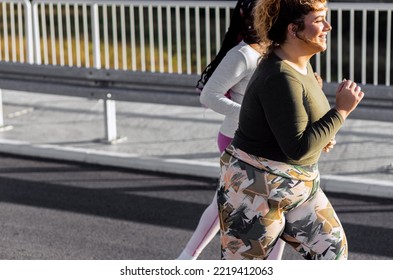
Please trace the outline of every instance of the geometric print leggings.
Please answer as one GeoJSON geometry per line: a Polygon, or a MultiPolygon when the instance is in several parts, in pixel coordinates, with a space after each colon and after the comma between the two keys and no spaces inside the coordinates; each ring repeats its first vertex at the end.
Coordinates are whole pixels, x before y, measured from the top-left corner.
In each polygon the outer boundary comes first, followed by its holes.
{"type": "Polygon", "coordinates": [[[345,233],[339,220],[331,204],[320,187],[319,180],[319,174],[317,165],[303,166],[291,165],[266,159],[248,154],[230,145],[220,158],[221,166],[220,184],[217,190],[217,198],[220,222],[221,258],[227,260],[238,259],[266,259],[279,237],[290,245],[306,259],[321,260],[347,260],[348,248],[345,233]]]}

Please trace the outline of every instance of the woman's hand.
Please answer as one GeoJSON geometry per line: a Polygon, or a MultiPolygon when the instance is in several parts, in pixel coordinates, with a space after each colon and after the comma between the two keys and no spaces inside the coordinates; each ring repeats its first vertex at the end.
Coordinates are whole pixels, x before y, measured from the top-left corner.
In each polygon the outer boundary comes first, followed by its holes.
{"type": "Polygon", "coordinates": [[[335,109],[342,115],[345,120],[351,112],[355,109],[364,96],[364,92],[362,92],[360,87],[354,82],[350,80],[344,80],[340,85],[336,93],[336,104],[335,109]]]}
{"type": "Polygon", "coordinates": [[[323,148],[323,151],[327,153],[332,149],[333,149],[333,148],[336,143],[336,141],[334,137],[333,139],[331,139],[327,145],[323,148]]]}

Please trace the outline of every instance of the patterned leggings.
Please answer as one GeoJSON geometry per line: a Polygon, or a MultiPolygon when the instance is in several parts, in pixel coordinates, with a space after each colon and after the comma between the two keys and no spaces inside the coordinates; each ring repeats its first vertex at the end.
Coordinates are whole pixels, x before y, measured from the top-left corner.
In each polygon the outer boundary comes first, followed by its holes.
{"type": "Polygon", "coordinates": [[[319,186],[319,173],[316,165],[310,166],[296,166],[268,160],[250,155],[230,146],[221,158],[221,172],[220,185],[217,191],[217,199],[219,209],[222,259],[266,259],[279,237],[289,244],[306,259],[328,260],[332,259],[347,259],[347,244],[345,234],[341,224],[331,204],[319,186]]]}

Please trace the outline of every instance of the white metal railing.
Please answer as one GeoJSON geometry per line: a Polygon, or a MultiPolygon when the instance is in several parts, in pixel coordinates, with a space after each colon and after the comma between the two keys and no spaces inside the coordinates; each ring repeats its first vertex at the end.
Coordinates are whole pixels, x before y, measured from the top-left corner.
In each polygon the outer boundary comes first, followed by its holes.
{"type": "Polygon", "coordinates": [[[83,67],[90,67],[139,71],[178,73],[200,73],[202,68],[217,51],[221,44],[222,36],[228,27],[230,18],[230,9],[233,5],[233,1],[222,1],[211,3],[196,1],[109,1],[57,1],[39,0],[33,2],[34,34],[36,63],[53,64],[83,67]],[[202,27],[205,31],[204,37],[205,44],[201,43],[202,27]],[[205,18],[202,25],[202,11],[205,18]]]}
{"type": "Polygon", "coordinates": [[[321,73],[325,72],[325,78],[327,82],[336,81],[341,81],[344,77],[348,77],[353,80],[359,81],[363,84],[384,85],[391,86],[392,74],[392,21],[393,3],[330,3],[328,17],[333,27],[333,31],[329,33],[328,41],[329,45],[326,54],[316,56],[316,65],[317,71],[321,73]],[[321,68],[324,63],[325,71],[321,68]],[[373,32],[373,36],[368,35],[373,32]]]}
{"type": "MultiPolygon", "coordinates": [[[[29,62],[40,64],[61,65],[135,71],[199,74],[219,49],[223,36],[229,25],[231,10],[237,2],[233,1],[127,1],[38,0],[30,1],[14,0],[0,1],[0,60],[6,61],[29,62]]],[[[374,85],[391,85],[392,75],[392,19],[393,3],[329,3],[329,19],[333,26],[333,31],[329,33],[329,46],[326,53],[318,55],[312,61],[317,71],[325,78],[326,82],[336,82],[346,78],[374,85]],[[374,36],[366,36],[372,32],[374,36]]]]}
{"type": "Polygon", "coordinates": [[[13,0],[11,1],[0,1],[0,61],[9,61],[34,63],[33,48],[34,47],[32,25],[32,15],[31,6],[29,2],[25,0],[13,0]]]}

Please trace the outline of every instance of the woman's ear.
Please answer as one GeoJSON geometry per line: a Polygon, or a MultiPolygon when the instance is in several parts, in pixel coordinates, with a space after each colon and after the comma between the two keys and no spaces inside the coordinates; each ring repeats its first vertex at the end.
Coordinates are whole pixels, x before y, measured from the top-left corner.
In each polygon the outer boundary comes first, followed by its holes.
{"type": "Polygon", "coordinates": [[[292,23],[288,25],[288,34],[292,37],[296,37],[297,35],[297,26],[294,24],[292,23]]]}

